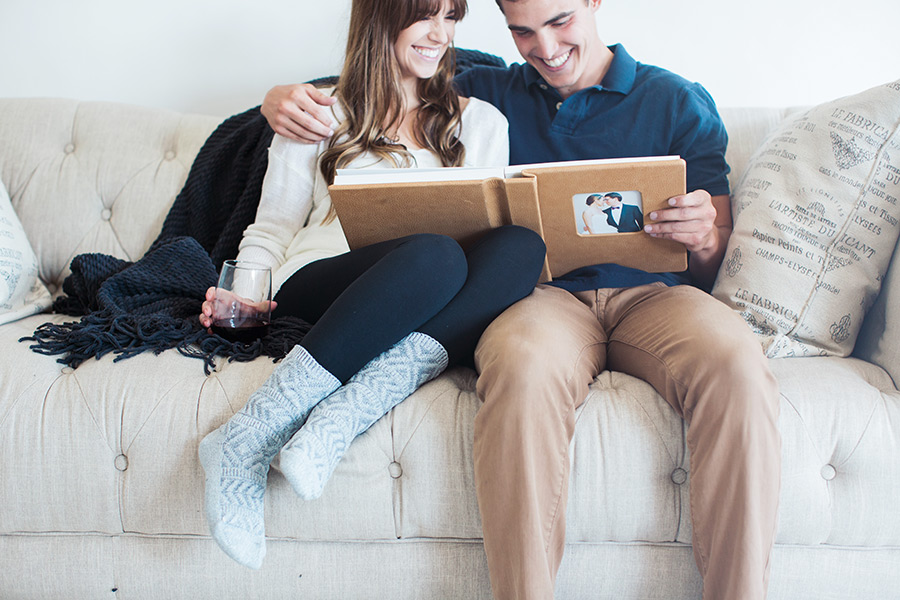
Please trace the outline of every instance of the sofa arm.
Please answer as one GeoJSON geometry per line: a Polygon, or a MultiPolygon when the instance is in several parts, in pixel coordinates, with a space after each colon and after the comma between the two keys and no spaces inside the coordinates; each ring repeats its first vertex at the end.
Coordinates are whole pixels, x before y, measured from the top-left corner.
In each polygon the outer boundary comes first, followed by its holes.
{"type": "Polygon", "coordinates": [[[874,304],[867,313],[854,349],[853,355],[882,367],[892,377],[895,387],[900,388],[900,258],[900,242],[899,240],[882,285],[881,291],[874,304]]]}

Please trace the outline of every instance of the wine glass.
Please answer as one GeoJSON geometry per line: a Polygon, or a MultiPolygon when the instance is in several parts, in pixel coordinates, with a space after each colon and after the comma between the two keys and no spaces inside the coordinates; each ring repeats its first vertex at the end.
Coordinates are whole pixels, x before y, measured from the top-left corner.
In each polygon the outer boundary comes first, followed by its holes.
{"type": "Polygon", "coordinates": [[[248,344],[266,335],[271,318],[271,301],[272,279],[271,269],[263,265],[247,261],[227,260],[223,264],[216,289],[213,305],[211,331],[216,334],[230,341],[248,344]]]}

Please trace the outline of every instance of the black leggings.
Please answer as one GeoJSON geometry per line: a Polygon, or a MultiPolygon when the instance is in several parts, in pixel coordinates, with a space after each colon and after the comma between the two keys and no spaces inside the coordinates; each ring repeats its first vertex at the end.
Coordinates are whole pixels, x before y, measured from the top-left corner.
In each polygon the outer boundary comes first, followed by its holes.
{"type": "Polygon", "coordinates": [[[452,238],[434,234],[418,234],[372,245],[308,264],[291,276],[281,287],[275,298],[278,303],[273,316],[291,315],[302,318],[313,325],[301,343],[320,364],[344,383],[370,361],[413,331],[425,333],[440,342],[448,352],[449,364],[472,364],[475,346],[487,325],[509,306],[529,294],[538,280],[544,262],[545,246],[540,236],[530,230],[516,226],[506,226],[488,232],[466,252],[452,238]]]}

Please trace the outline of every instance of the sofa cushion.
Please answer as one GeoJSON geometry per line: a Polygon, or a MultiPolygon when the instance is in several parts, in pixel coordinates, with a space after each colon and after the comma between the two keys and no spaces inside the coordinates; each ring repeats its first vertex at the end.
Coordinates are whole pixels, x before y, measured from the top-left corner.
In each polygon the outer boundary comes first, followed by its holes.
{"type": "Polygon", "coordinates": [[[0,325],[44,310],[49,307],[51,300],[50,294],[38,276],[38,261],[32,247],[13,207],[5,186],[0,181],[0,325]]]}
{"type": "Polygon", "coordinates": [[[740,312],[759,336],[769,357],[824,355],[847,356],[852,350],[866,310],[875,300],[898,237],[900,214],[900,80],[855,95],[829,102],[785,119],[756,151],[733,195],[734,230],[712,294],[740,312]]]}
{"type": "MultiPolygon", "coordinates": [[[[54,357],[35,354],[16,339],[32,331],[39,319],[64,320],[63,315],[40,315],[0,327],[0,344],[7,360],[0,362],[0,494],[0,534],[76,534],[198,537],[210,534],[203,510],[203,471],[197,459],[198,441],[237,412],[272,371],[273,362],[263,358],[247,363],[221,361],[216,371],[206,377],[195,362],[170,349],[158,355],[146,353],[114,364],[110,355],[73,369],[58,364],[54,357]]],[[[266,529],[270,539],[339,542],[433,539],[479,541],[482,527],[474,490],[472,447],[475,416],[480,408],[474,371],[457,367],[425,385],[354,441],[319,500],[307,502],[299,499],[274,465],[266,495],[266,529]]],[[[900,492],[900,462],[896,457],[896,423],[900,422],[900,397],[887,374],[876,366],[854,358],[817,357],[770,360],[781,391],[780,429],[783,441],[783,471],[778,544],[899,547],[900,520],[892,518],[900,492]]],[[[691,468],[685,423],[649,384],[624,374],[606,371],[600,374],[576,415],[568,509],[568,541],[575,545],[605,543],[690,544],[691,537],[689,497],[691,468]]]]}

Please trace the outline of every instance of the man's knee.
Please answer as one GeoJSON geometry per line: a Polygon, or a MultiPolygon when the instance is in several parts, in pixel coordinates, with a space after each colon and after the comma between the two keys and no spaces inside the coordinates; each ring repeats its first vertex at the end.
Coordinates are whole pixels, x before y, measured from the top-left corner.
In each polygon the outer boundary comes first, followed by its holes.
{"type": "Polygon", "coordinates": [[[476,365],[479,371],[478,392],[482,401],[494,405],[493,411],[523,414],[545,411],[547,415],[579,403],[587,393],[589,384],[602,368],[605,360],[606,338],[596,319],[587,308],[567,292],[539,287],[534,294],[514,305],[495,320],[483,335],[476,351],[476,365]]]}
{"type": "Polygon", "coordinates": [[[549,328],[535,323],[520,323],[508,310],[490,325],[481,338],[476,353],[476,363],[479,373],[479,388],[501,386],[509,392],[535,390],[541,387],[561,368],[554,364],[555,356],[547,352],[548,346],[552,344],[553,331],[549,328]]]}
{"type": "MultiPolygon", "coordinates": [[[[715,420],[725,423],[732,423],[736,428],[775,427],[780,404],[780,397],[777,383],[758,341],[750,332],[720,345],[714,344],[710,347],[710,376],[706,378],[706,383],[714,392],[701,395],[707,399],[706,413],[714,413],[715,420]]],[[[695,416],[699,407],[695,407],[695,416]]]]}

